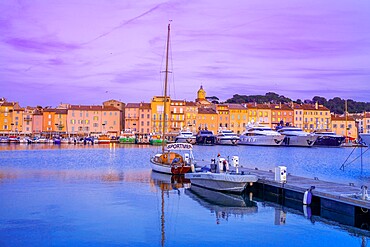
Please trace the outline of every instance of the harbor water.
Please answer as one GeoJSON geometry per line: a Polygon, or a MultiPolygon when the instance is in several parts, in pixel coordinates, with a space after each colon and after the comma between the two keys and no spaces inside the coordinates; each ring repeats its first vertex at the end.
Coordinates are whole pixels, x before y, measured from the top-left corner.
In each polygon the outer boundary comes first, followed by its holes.
{"type": "MultiPolygon", "coordinates": [[[[251,194],[240,196],[227,195],[195,187],[184,179],[151,172],[148,158],[157,151],[158,147],[148,146],[111,144],[105,145],[12,145],[0,145],[0,246],[200,246],[370,246],[370,235],[369,226],[364,225],[362,229],[338,224],[320,217],[308,215],[298,211],[256,198],[251,194]]],[[[266,170],[273,170],[275,166],[284,165],[290,174],[306,177],[316,177],[321,180],[370,186],[370,152],[366,152],[367,148],[321,148],[267,147],[237,146],[194,146],[193,152],[199,164],[207,164],[219,154],[223,157],[239,156],[241,166],[266,170]],[[347,164],[343,170],[339,169],[347,159],[347,164]]]]}

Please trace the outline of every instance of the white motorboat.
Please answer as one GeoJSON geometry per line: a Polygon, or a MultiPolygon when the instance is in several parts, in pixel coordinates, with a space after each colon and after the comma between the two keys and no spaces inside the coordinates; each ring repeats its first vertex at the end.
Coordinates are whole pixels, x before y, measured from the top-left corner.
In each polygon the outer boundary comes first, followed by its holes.
{"type": "Polygon", "coordinates": [[[187,130],[188,131],[182,130],[184,131],[180,131],[179,135],[176,136],[175,141],[177,143],[186,143],[195,144],[196,142],[196,137],[192,132],[187,130]]]}
{"type": "Polygon", "coordinates": [[[362,143],[368,146],[370,146],[370,133],[361,133],[359,134],[361,141],[360,139],[361,143],[362,143]]]}
{"type": "Polygon", "coordinates": [[[284,140],[284,136],[282,135],[278,132],[273,130],[269,127],[264,126],[260,125],[248,125],[245,131],[241,134],[239,144],[244,145],[270,146],[280,146],[284,140]]]}
{"type": "Polygon", "coordinates": [[[285,137],[282,143],[283,146],[296,146],[309,147],[313,146],[318,137],[319,136],[313,135],[315,134],[305,132],[301,129],[297,127],[291,126],[284,126],[277,130],[280,134],[284,135],[285,137]]]}
{"type": "Polygon", "coordinates": [[[222,145],[237,145],[239,141],[239,138],[233,131],[229,130],[220,130],[217,135],[216,138],[216,143],[222,145]]]}
{"type": "Polygon", "coordinates": [[[237,156],[233,156],[232,160],[234,168],[235,166],[237,171],[229,171],[229,166],[227,161],[223,158],[218,158],[216,163],[214,159],[212,161],[210,170],[202,170],[199,172],[189,173],[185,174],[185,178],[190,179],[192,185],[194,185],[217,191],[235,193],[242,193],[246,188],[248,184],[252,184],[258,180],[257,176],[238,172],[239,159],[237,156]]]}

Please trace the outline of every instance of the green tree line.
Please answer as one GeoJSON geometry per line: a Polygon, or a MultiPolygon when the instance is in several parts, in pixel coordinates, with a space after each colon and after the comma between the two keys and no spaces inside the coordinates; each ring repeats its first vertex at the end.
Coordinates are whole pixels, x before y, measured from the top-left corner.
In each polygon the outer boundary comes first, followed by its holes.
{"type": "MultiPolygon", "coordinates": [[[[277,94],[273,92],[269,92],[264,95],[242,95],[236,94],[231,98],[225,101],[228,103],[250,103],[255,102],[260,104],[265,103],[270,103],[274,104],[294,102],[300,104],[306,103],[307,104],[313,104],[317,102],[322,105],[326,107],[332,112],[339,114],[343,114],[345,111],[345,102],[346,100],[339,97],[335,97],[331,99],[327,100],[326,98],[320,96],[316,96],[311,99],[313,100],[300,100],[302,99],[292,100],[282,95],[277,94]]],[[[357,102],[351,99],[347,99],[347,109],[349,113],[360,113],[365,111],[370,112],[370,102],[357,102]]]]}

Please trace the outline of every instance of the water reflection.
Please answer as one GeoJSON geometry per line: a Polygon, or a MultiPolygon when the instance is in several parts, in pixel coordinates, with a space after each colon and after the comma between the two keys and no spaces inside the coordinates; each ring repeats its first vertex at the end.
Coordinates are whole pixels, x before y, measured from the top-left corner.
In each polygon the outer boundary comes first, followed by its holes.
{"type": "Polygon", "coordinates": [[[210,190],[193,185],[191,188],[186,190],[184,193],[204,207],[210,210],[212,214],[214,214],[216,218],[216,224],[220,224],[221,220],[228,220],[230,216],[242,217],[247,214],[252,214],[258,212],[257,203],[239,195],[227,194],[220,192],[210,190]]]}

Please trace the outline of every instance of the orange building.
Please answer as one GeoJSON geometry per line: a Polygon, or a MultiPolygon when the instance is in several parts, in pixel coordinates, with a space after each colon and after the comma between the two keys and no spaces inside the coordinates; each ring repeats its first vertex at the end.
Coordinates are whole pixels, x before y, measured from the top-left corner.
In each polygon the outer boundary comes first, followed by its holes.
{"type": "Polygon", "coordinates": [[[218,125],[217,121],[218,115],[216,110],[212,108],[206,108],[200,107],[199,109],[198,107],[198,112],[197,121],[198,129],[207,129],[214,132],[216,134],[218,130],[218,125]]]}
{"type": "Polygon", "coordinates": [[[303,130],[307,132],[312,132],[316,130],[325,129],[331,129],[331,119],[330,110],[324,106],[320,105],[316,102],[317,103],[313,105],[311,104],[305,104],[301,105],[301,106],[303,110],[303,130]]]}
{"type": "Polygon", "coordinates": [[[342,116],[332,114],[331,117],[332,131],[339,135],[342,135],[350,137],[354,139],[358,139],[358,131],[355,123],[355,119],[354,118],[349,116],[347,117],[342,115],[342,116]]]}
{"type": "Polygon", "coordinates": [[[271,126],[272,128],[276,128],[279,123],[280,125],[281,121],[282,121],[284,125],[288,124],[290,125],[294,125],[294,119],[293,117],[294,111],[289,105],[285,104],[271,104],[271,111],[272,119],[271,126]]]}

